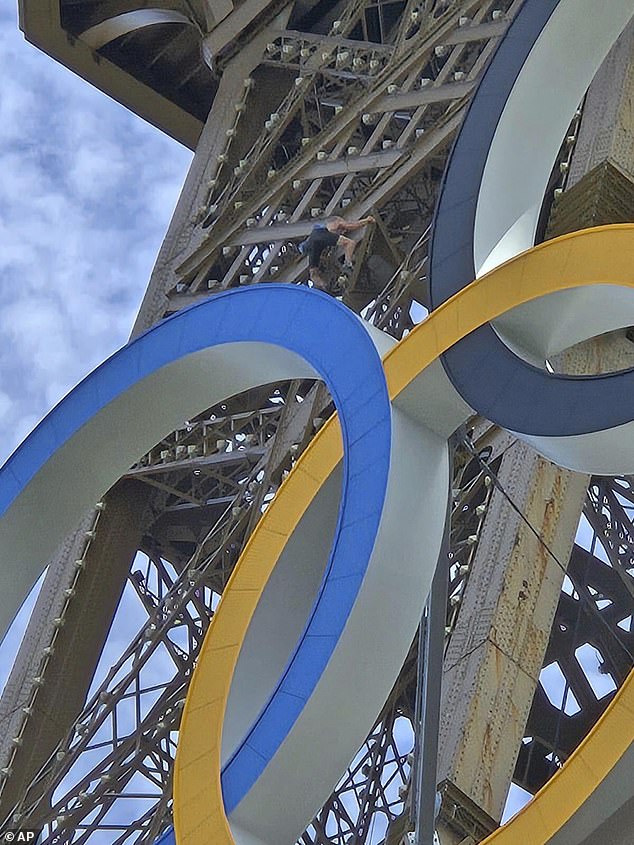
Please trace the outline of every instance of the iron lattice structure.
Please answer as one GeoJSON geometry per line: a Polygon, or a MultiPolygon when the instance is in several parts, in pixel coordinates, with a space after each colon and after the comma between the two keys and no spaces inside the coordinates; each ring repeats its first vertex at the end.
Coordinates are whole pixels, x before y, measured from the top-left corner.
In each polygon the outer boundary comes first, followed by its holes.
{"type": "MultiPolygon", "coordinates": [[[[202,639],[241,549],[283,478],[333,407],[322,385],[303,381],[274,385],[239,396],[186,422],[139,461],[87,519],[53,564],[69,573],[58,592],[45,647],[31,654],[31,671],[2,717],[11,748],[3,764],[0,799],[4,825],[44,825],[44,842],[149,843],[170,824],[172,767],[182,706],[202,639]],[[70,624],[86,593],[95,556],[111,553],[108,514],[131,494],[145,504],[135,563],[121,577],[139,598],[146,616],[116,662],[93,689],[77,687],[82,703],[38,765],[23,758],[42,717],[38,705],[49,689],[56,657],[68,650],[70,624]]],[[[293,16],[288,29],[271,32],[257,67],[241,80],[229,114],[215,134],[222,139],[201,165],[149,288],[136,329],[227,288],[273,280],[305,282],[307,267],[294,245],[321,215],[375,213],[380,223],[358,246],[359,259],[343,301],[397,339],[412,327],[412,303],[425,304],[427,239],[447,151],[481,72],[523,0],[401,0],[393,3],[352,0],[332,14],[293,16]]],[[[580,708],[573,717],[547,699],[538,687],[515,775],[516,782],[533,792],[554,772],[597,718],[611,697],[596,698],[575,655],[585,643],[597,648],[606,670],[619,684],[632,662],[633,489],[628,479],[592,480],[584,513],[595,534],[588,549],[575,548],[569,571],[572,588],[562,594],[545,662],[557,662],[580,708]]],[[[398,844],[413,822],[410,782],[419,724],[419,661],[415,642],[400,677],[368,738],[333,793],[298,841],[305,845],[398,844]]],[[[448,569],[447,639],[458,616],[501,456],[489,428],[458,454],[448,569]]],[[[447,785],[440,814],[460,833],[481,839],[491,824],[447,785]]],[[[233,67],[231,50],[214,62],[219,97],[233,67]]],[[[550,190],[561,187],[561,168],[555,168],[550,190]]],[[[570,160],[571,141],[563,144],[560,161],[570,160]]]]}

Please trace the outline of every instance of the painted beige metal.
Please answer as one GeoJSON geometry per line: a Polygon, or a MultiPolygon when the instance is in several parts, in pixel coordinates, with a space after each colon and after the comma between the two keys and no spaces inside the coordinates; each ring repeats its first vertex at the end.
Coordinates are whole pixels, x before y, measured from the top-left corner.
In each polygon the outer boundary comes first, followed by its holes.
{"type": "Polygon", "coordinates": [[[590,86],[587,103],[576,144],[574,156],[569,172],[568,187],[572,188],[588,173],[608,161],[634,182],[634,157],[632,153],[634,142],[634,124],[631,111],[634,94],[634,64],[631,59],[634,54],[634,23],[631,23],[623,33],[590,86]]]}
{"type": "Polygon", "coordinates": [[[60,21],[59,0],[19,0],[19,22],[26,39],[144,119],[190,148],[195,148],[202,129],[201,122],[138,80],[126,73],[104,57],[97,55],[91,47],[79,39],[69,38],[60,21]]]}
{"type": "Polygon", "coordinates": [[[203,51],[213,59],[235,41],[242,33],[244,29],[250,26],[260,18],[266,15],[274,4],[276,0],[244,0],[235,6],[230,14],[223,17],[218,23],[205,37],[203,41],[203,51]]]}
{"type": "MultiPolygon", "coordinates": [[[[456,625],[447,651],[444,665],[439,779],[449,779],[494,818],[500,818],[548,640],[564,574],[500,492],[493,494],[456,625]]],[[[538,457],[531,448],[518,442],[509,444],[505,433],[496,438],[502,449],[507,449],[499,473],[500,480],[518,507],[541,533],[542,538],[562,562],[569,557],[586,489],[588,478],[560,469],[538,457]]]]}
{"type": "MultiPolygon", "coordinates": [[[[201,206],[207,189],[206,184],[212,174],[218,156],[224,149],[226,142],[226,131],[235,122],[235,104],[243,97],[245,81],[259,64],[269,36],[268,28],[232,59],[224,71],[208,117],[167,232],[158,255],[131,337],[135,337],[161,318],[167,309],[168,302],[167,293],[177,282],[174,267],[192,244],[201,240],[205,234],[197,224],[196,211],[201,206]]],[[[252,116],[247,127],[242,126],[242,143],[249,147],[262,125],[252,116]]],[[[269,96],[257,91],[261,107],[265,109],[271,105],[269,96]]],[[[277,27],[289,17],[289,8],[276,19],[277,27]]]]}

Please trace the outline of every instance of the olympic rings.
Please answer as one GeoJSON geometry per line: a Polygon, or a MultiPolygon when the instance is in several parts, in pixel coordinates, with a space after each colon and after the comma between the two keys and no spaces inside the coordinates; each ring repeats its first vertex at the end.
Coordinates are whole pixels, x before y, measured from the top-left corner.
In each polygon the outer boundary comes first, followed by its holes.
{"type": "MultiPolygon", "coordinates": [[[[495,55],[476,94],[449,163],[434,230],[431,269],[432,295],[439,308],[380,361],[376,348],[387,341],[369,336],[360,320],[326,296],[300,288],[275,284],[219,295],[161,323],[117,353],[74,389],[33,432],[0,471],[0,629],[5,629],[57,541],[137,457],[185,419],[235,393],[282,378],[324,378],[339,410],[310,445],[262,518],[231,577],[200,653],[182,720],[175,773],[174,815],[178,845],[280,845],[299,835],[361,743],[397,675],[419,620],[440,548],[448,480],[447,437],[475,410],[515,431],[561,465],[595,473],[634,472],[634,404],[630,372],[585,379],[552,376],[536,365],[562,346],[634,321],[634,226],[622,225],[573,234],[512,257],[532,242],[544,180],[567,122],[563,106],[576,105],[606,51],[633,13],[631,0],[615,0],[597,17],[592,0],[527,0],[495,55]],[[510,184],[508,166],[521,139],[517,126],[540,128],[539,145],[524,152],[517,184],[510,184]],[[556,62],[563,79],[555,92],[540,90],[540,73],[551,79],[556,62]],[[32,531],[32,512],[42,515],[38,533],[32,531]],[[374,635],[372,654],[362,651],[374,635]],[[388,600],[399,612],[384,612],[388,600]]],[[[595,760],[594,779],[577,777],[573,799],[561,800],[561,789],[572,776],[563,774],[521,819],[550,806],[536,842],[554,841],[633,759],[630,680],[576,760],[595,760]],[[602,754],[607,725],[618,724],[622,732],[610,755],[602,754]]]]}
{"type": "MultiPolygon", "coordinates": [[[[303,821],[293,818],[293,804],[281,810],[274,798],[280,782],[284,782],[286,795],[295,798],[291,782],[298,778],[303,796],[313,778],[303,777],[296,750],[291,761],[284,764],[284,744],[273,758],[252,793],[227,821],[223,800],[226,780],[220,778],[223,720],[232,685],[232,678],[249,624],[284,545],[282,534],[290,535],[318,489],[324,484],[343,454],[336,438],[336,419],[332,419],[313,442],[262,519],[233,574],[204,643],[182,721],[175,782],[175,818],[178,845],[202,845],[209,831],[214,830],[214,843],[226,845],[293,840],[311,816],[304,813],[303,821]],[[267,814],[273,813],[275,827],[268,827],[267,814]],[[270,534],[280,538],[276,548],[270,544],[270,534]],[[310,485],[305,484],[304,473],[310,478],[310,485]],[[290,814],[294,827],[286,825],[290,814]]],[[[438,309],[385,357],[384,363],[389,391],[395,407],[417,407],[416,397],[438,356],[467,334],[511,308],[558,291],[590,286],[596,283],[634,287],[631,268],[634,257],[634,226],[624,225],[582,232],[549,242],[517,258],[465,288],[438,309]]],[[[350,759],[360,742],[358,732],[345,751],[350,759]]],[[[316,809],[327,794],[314,794],[312,808],[316,809]]],[[[634,445],[624,460],[634,467],[634,445]]],[[[304,751],[312,759],[316,753],[314,742],[304,751]]],[[[382,702],[390,688],[387,683],[379,698],[382,702]]],[[[329,747],[332,757],[342,750],[329,747]]],[[[381,660],[375,649],[371,660],[381,660]]]]}
{"type": "MultiPolygon", "coordinates": [[[[239,389],[285,377],[325,376],[341,408],[350,402],[354,416],[341,427],[349,458],[343,463],[348,490],[354,498],[354,474],[359,471],[360,540],[372,525],[379,529],[363,547],[352,542],[336,564],[338,539],[348,523],[322,504],[344,452],[335,418],[325,426],[282,487],[247,546],[227,588],[200,655],[183,718],[176,768],[175,815],[179,843],[203,842],[212,834],[215,844],[273,842],[299,832],[330,787],[342,760],[350,759],[389,690],[411,641],[433,572],[442,532],[443,490],[447,489],[446,435],[471,413],[434,364],[442,353],[478,327],[521,304],[559,291],[596,285],[633,287],[634,226],[623,225],[577,233],[535,248],[468,286],[439,308],[384,358],[386,382],[363,324],[343,306],[318,293],[289,286],[271,286],[226,294],[174,316],[119,352],[84,381],[38,427],[0,472],[0,545],[7,588],[36,553],[41,563],[70,525],[135,458],[181,420],[239,389]],[[239,735],[253,717],[250,693],[232,704],[233,731],[242,755],[237,779],[228,765],[227,793],[233,796],[234,837],[226,821],[220,775],[223,714],[234,680],[245,676],[240,647],[253,629],[263,643],[266,626],[258,631],[258,612],[278,560],[287,577],[301,557],[292,539],[305,529],[324,544],[336,537],[330,564],[313,574],[308,627],[303,637],[301,611],[277,650],[277,665],[290,663],[279,684],[266,672],[256,699],[272,715],[261,734],[263,742],[239,735]],[[307,745],[333,697],[338,711],[336,748],[307,745]],[[375,465],[360,465],[352,453],[362,439],[375,461],[380,481],[365,520],[363,497],[375,465]],[[311,619],[314,637],[329,640],[331,657],[317,660],[301,646],[310,640],[311,619]],[[31,537],[28,512],[54,510],[46,532],[31,537]],[[275,693],[299,702],[286,722],[277,719],[275,693]],[[381,609],[398,582],[399,626],[381,609]],[[402,516],[418,485],[421,494],[406,531],[402,528],[402,516]],[[283,781],[289,803],[282,814],[272,797],[283,781]],[[371,656],[358,651],[372,629],[377,635],[371,656]],[[337,593],[350,574],[356,586],[340,602],[337,593]],[[88,482],[82,477],[88,455],[95,470],[88,482]],[[339,377],[339,363],[345,354],[347,376],[339,377]],[[370,409],[374,415],[364,428],[359,422],[370,409]],[[322,343],[325,331],[332,332],[333,344],[322,343]],[[426,554],[417,560],[421,535],[426,554]],[[316,517],[308,515],[314,499],[316,517]],[[283,560],[286,543],[292,552],[283,560]]],[[[634,470],[634,444],[614,458],[623,472],[634,470]]],[[[595,463],[607,456],[576,448],[573,453],[595,463]]],[[[340,514],[354,512],[343,500],[340,514]]],[[[566,437],[558,442],[566,458],[566,437]]],[[[237,761],[235,746],[225,751],[237,761]]],[[[31,580],[39,573],[31,563],[31,580]]]]}

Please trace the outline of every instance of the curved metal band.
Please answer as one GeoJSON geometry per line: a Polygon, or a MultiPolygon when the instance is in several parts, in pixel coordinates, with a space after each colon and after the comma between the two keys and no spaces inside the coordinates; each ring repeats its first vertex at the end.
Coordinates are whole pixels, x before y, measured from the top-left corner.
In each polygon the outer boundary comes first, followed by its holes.
{"type": "MultiPolygon", "coordinates": [[[[327,297],[301,288],[269,286],[219,296],[165,321],[118,353],[79,385],[37,428],[0,473],[0,537],[3,589],[30,567],[31,582],[39,573],[31,559],[42,561],[67,528],[145,449],[189,416],[236,390],[280,378],[325,375],[338,405],[349,407],[356,420],[344,422],[340,439],[337,419],[331,420],[306,451],[258,525],[229,583],[201,651],[182,721],[175,780],[175,815],[180,845],[204,845],[212,835],[215,845],[274,843],[301,829],[324,796],[325,773],[353,754],[384,697],[415,628],[435,562],[444,504],[428,514],[431,542],[419,545],[417,532],[425,521],[413,509],[409,478],[418,478],[420,503],[426,510],[439,496],[424,498],[433,474],[441,478],[446,467],[440,441],[466,414],[457,401],[451,414],[443,407],[444,431],[429,419],[429,404],[442,403],[433,369],[437,357],[478,327],[525,302],[561,291],[595,285],[633,288],[634,226],[626,225],[579,232],[536,248],[471,284],[441,306],[384,358],[387,390],[378,358],[360,320],[327,297]],[[246,759],[229,828],[220,776],[224,713],[252,619],[286,544],[343,457],[350,501],[359,501],[360,550],[350,544],[337,565],[342,579],[366,569],[355,595],[334,583],[318,623],[332,627],[312,632],[332,643],[327,665],[308,654],[299,661],[311,686],[315,664],[322,675],[288,722],[273,710],[258,761],[249,760],[249,742],[239,742],[246,759]],[[352,696],[352,709],[341,711],[335,748],[321,749],[319,734],[310,728],[321,722],[329,697],[339,690],[339,703],[352,696]],[[420,453],[433,456],[419,465],[414,450],[395,448],[394,432],[424,438],[420,453]],[[297,786],[299,811],[272,801],[281,784],[297,786]],[[390,543],[398,534],[415,541],[386,568],[390,543]],[[383,611],[387,595],[398,602],[404,623],[396,627],[383,611]],[[36,537],[29,531],[31,507],[51,520],[36,537]],[[377,646],[370,656],[358,652],[372,629],[377,646]],[[349,456],[364,438],[361,465],[349,456]],[[413,550],[417,545],[427,550],[421,561],[413,550]],[[89,476],[81,471],[89,461],[95,471],[89,476]],[[315,758],[318,779],[306,764],[315,758]],[[350,689],[342,689],[343,672],[349,677],[350,689]],[[380,483],[368,490],[376,470],[380,483]],[[372,523],[379,528],[376,537],[367,532],[372,523]],[[353,490],[358,467],[359,494],[353,490]],[[375,464],[364,463],[369,451],[375,464]],[[306,749],[306,736],[316,743],[306,749]],[[297,758],[297,748],[310,757],[297,758]],[[403,513],[410,517],[404,532],[403,513]]],[[[575,447],[577,463],[601,461],[591,434],[575,447]]],[[[630,432],[616,458],[623,472],[634,471],[634,440],[630,432]]],[[[284,685],[291,672],[285,673],[265,706],[275,702],[276,693],[298,694],[284,685]]],[[[345,530],[352,505],[343,497],[338,525],[345,530]]],[[[552,447],[565,455],[571,438],[558,438],[552,447]]],[[[337,542],[323,584],[335,568],[337,542]]],[[[310,620],[318,620],[321,590],[310,620]]],[[[634,730],[621,739],[630,746],[634,730]]]]}
{"type": "MultiPolygon", "coordinates": [[[[591,0],[527,0],[502,40],[472,100],[449,160],[437,209],[431,247],[430,272],[432,306],[436,307],[482,272],[532,246],[543,193],[558,149],[573,113],[604,56],[634,12],[630,0],[615,0],[602,7],[600,16],[591,0]]],[[[522,358],[511,349],[521,349],[524,338],[540,332],[540,323],[552,319],[551,333],[556,333],[563,322],[573,324],[567,346],[600,332],[631,324],[634,317],[634,303],[631,298],[612,309],[610,321],[602,321],[601,312],[611,309],[605,298],[582,311],[578,298],[569,295],[549,305],[550,315],[534,309],[524,331],[514,336],[511,330],[503,332],[508,346],[492,326],[483,326],[443,356],[443,364],[452,383],[467,402],[487,418],[512,431],[528,435],[555,437],[586,434],[619,426],[633,418],[634,372],[583,378],[549,374],[543,366],[545,357],[554,351],[547,338],[542,349],[532,349],[522,358]]],[[[563,348],[565,337],[557,344],[563,348]]]]}
{"type": "MultiPolygon", "coordinates": [[[[298,521],[342,455],[336,433],[337,421],[333,418],[308,448],[260,522],[234,572],[206,638],[190,690],[183,719],[176,766],[175,813],[179,845],[203,845],[212,829],[215,845],[276,843],[274,834],[231,829],[225,812],[220,775],[222,725],[238,654],[249,627],[249,621],[285,543],[282,539],[273,547],[269,536],[280,536],[277,520],[289,530],[288,522],[298,521]],[[238,596],[242,590],[249,591],[244,601],[238,596]]],[[[444,352],[480,326],[518,305],[556,292],[595,284],[634,287],[630,268],[634,255],[634,226],[626,225],[586,231],[545,243],[474,282],[436,310],[383,359],[389,389],[395,408],[420,406],[415,397],[423,389],[432,364],[444,352]]],[[[634,468],[634,442],[627,453],[615,457],[624,465],[634,468]]],[[[290,782],[301,775],[291,767],[282,773],[290,782]]],[[[631,725],[625,744],[634,739],[634,729],[631,725]]],[[[350,742],[349,757],[358,747],[350,742]]],[[[534,845],[540,845],[547,840],[533,839],[534,845]]],[[[566,437],[559,439],[559,447],[565,446],[566,437]]],[[[315,795],[314,809],[320,805],[315,795]]]]}
{"type": "MultiPolygon", "coordinates": [[[[382,490],[389,460],[390,412],[380,359],[359,318],[327,296],[284,284],[251,289],[238,297],[235,292],[222,294],[165,320],[116,353],[89,375],[38,425],[0,470],[0,631],[2,635],[57,543],[83,513],[146,451],[170,431],[209,406],[248,388],[286,378],[324,378],[336,403],[346,410],[344,441],[352,437],[351,454],[369,451],[376,463],[374,475],[363,492],[347,481],[355,508],[365,509],[365,493],[382,490]],[[39,512],[39,530],[33,533],[31,515],[39,512]],[[322,338],[332,331],[338,342],[324,345],[322,338]],[[340,367],[341,355],[346,355],[347,367],[340,367]]],[[[373,508],[380,514],[382,503],[379,493],[370,496],[373,508]]]]}
{"type": "Polygon", "coordinates": [[[130,11],[108,18],[92,26],[81,33],[78,37],[96,51],[109,43],[123,36],[147,27],[165,24],[176,24],[194,26],[193,21],[178,10],[156,8],[145,8],[130,11]]]}

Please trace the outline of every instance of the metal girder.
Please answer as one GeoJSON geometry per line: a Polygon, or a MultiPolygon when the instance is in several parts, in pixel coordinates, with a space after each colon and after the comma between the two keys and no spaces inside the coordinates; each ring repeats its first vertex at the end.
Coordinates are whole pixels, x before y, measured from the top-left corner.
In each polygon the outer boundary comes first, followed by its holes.
{"type": "MultiPolygon", "coordinates": [[[[434,51],[458,25],[460,15],[456,12],[432,29],[430,34],[403,56],[395,56],[376,79],[370,91],[348,95],[345,109],[332,114],[316,136],[310,137],[299,153],[279,170],[267,164],[269,154],[304,101],[312,83],[311,79],[298,78],[299,84],[279,106],[270,128],[244,159],[245,163],[233,181],[223,188],[217,200],[212,197],[210,201],[219,217],[202,241],[178,267],[176,272],[185,280],[195,274],[198,278],[206,262],[215,255],[219,245],[238,242],[248,219],[258,220],[265,205],[267,210],[263,223],[269,224],[280,203],[296,180],[302,181],[304,168],[313,162],[318,150],[327,151],[328,160],[339,158],[349,146],[354,146],[360,116],[371,113],[377,103],[386,104],[385,93],[409,92],[431,61],[434,51]],[[272,171],[265,188],[255,178],[268,168],[272,171]]],[[[371,133],[370,140],[363,145],[363,154],[374,153],[376,145],[395,144],[398,149],[413,136],[415,128],[423,128],[426,115],[432,121],[430,126],[438,127],[441,115],[427,114],[435,96],[430,89],[443,87],[451,72],[462,73],[471,81],[483,66],[496,39],[484,44],[456,45],[444,60],[435,83],[420,93],[427,102],[416,107],[405,129],[399,130],[395,140],[385,134],[392,119],[391,111],[371,133]],[[469,64],[467,70],[457,69],[466,60],[469,64]]],[[[422,132],[417,145],[403,157],[406,162],[396,178],[389,179],[390,169],[386,168],[383,181],[362,201],[355,199],[354,206],[359,213],[370,207],[378,208],[413,175],[425,158],[436,150],[438,145],[427,141],[422,132]]],[[[469,8],[480,7],[474,18],[483,18],[492,3],[470,3],[469,8]]],[[[320,185],[304,185],[304,197],[319,190],[320,185]]],[[[269,233],[254,231],[250,238],[269,239],[269,233]]],[[[445,140],[458,123],[450,114],[448,120],[451,124],[445,140]]],[[[285,216],[292,218],[299,210],[285,212],[285,216]]],[[[333,195],[338,201],[344,198],[340,191],[333,195]]],[[[331,59],[328,52],[322,64],[331,59]]]]}
{"type": "Polygon", "coordinates": [[[545,660],[546,665],[557,661],[579,708],[577,713],[562,713],[566,706],[563,694],[558,707],[550,701],[543,689],[538,689],[525,731],[532,740],[522,746],[514,780],[532,791],[542,786],[546,773],[552,774],[552,760],[545,760],[546,755],[554,755],[561,763],[567,758],[604,710],[613,696],[611,692],[599,698],[591,686],[576,656],[577,650],[589,642],[601,656],[600,673],[612,676],[615,687],[622,683],[632,666],[634,650],[634,627],[620,624],[634,614],[634,598],[632,594],[631,551],[624,537],[633,531],[632,517],[619,506],[617,497],[632,496],[631,486],[623,479],[594,478],[591,483],[583,512],[594,533],[589,550],[575,546],[568,570],[571,582],[561,595],[545,660]],[[617,503],[612,513],[611,503],[617,503]]]}
{"type": "MultiPolygon", "coordinates": [[[[105,510],[101,511],[85,533],[84,549],[77,552],[73,581],[60,593],[64,604],[56,610],[57,616],[49,621],[47,641],[37,643],[38,652],[29,663],[30,677],[22,679],[23,669],[17,662],[2,699],[0,718],[4,724],[2,755],[4,775],[0,781],[0,817],[4,817],[18,801],[30,801],[28,785],[32,777],[56,747],[60,733],[79,713],[120,599],[122,585],[147,524],[148,516],[145,500],[136,481],[128,480],[117,485],[107,497],[105,510]],[[26,686],[29,699],[21,706],[16,706],[26,686]],[[74,601],[79,592],[82,600],[74,601]]],[[[45,590],[41,601],[48,602],[49,598],[45,590]]]]}
{"type": "MultiPolygon", "coordinates": [[[[227,50],[235,52],[238,44],[246,31],[250,32],[253,26],[260,28],[268,24],[273,17],[287,4],[289,0],[244,0],[236,5],[231,4],[232,8],[228,14],[224,14],[226,9],[222,8],[218,16],[220,19],[206,35],[203,41],[203,49],[206,55],[216,62],[220,54],[227,50]]],[[[214,5],[209,5],[214,16],[214,5]]]]}

